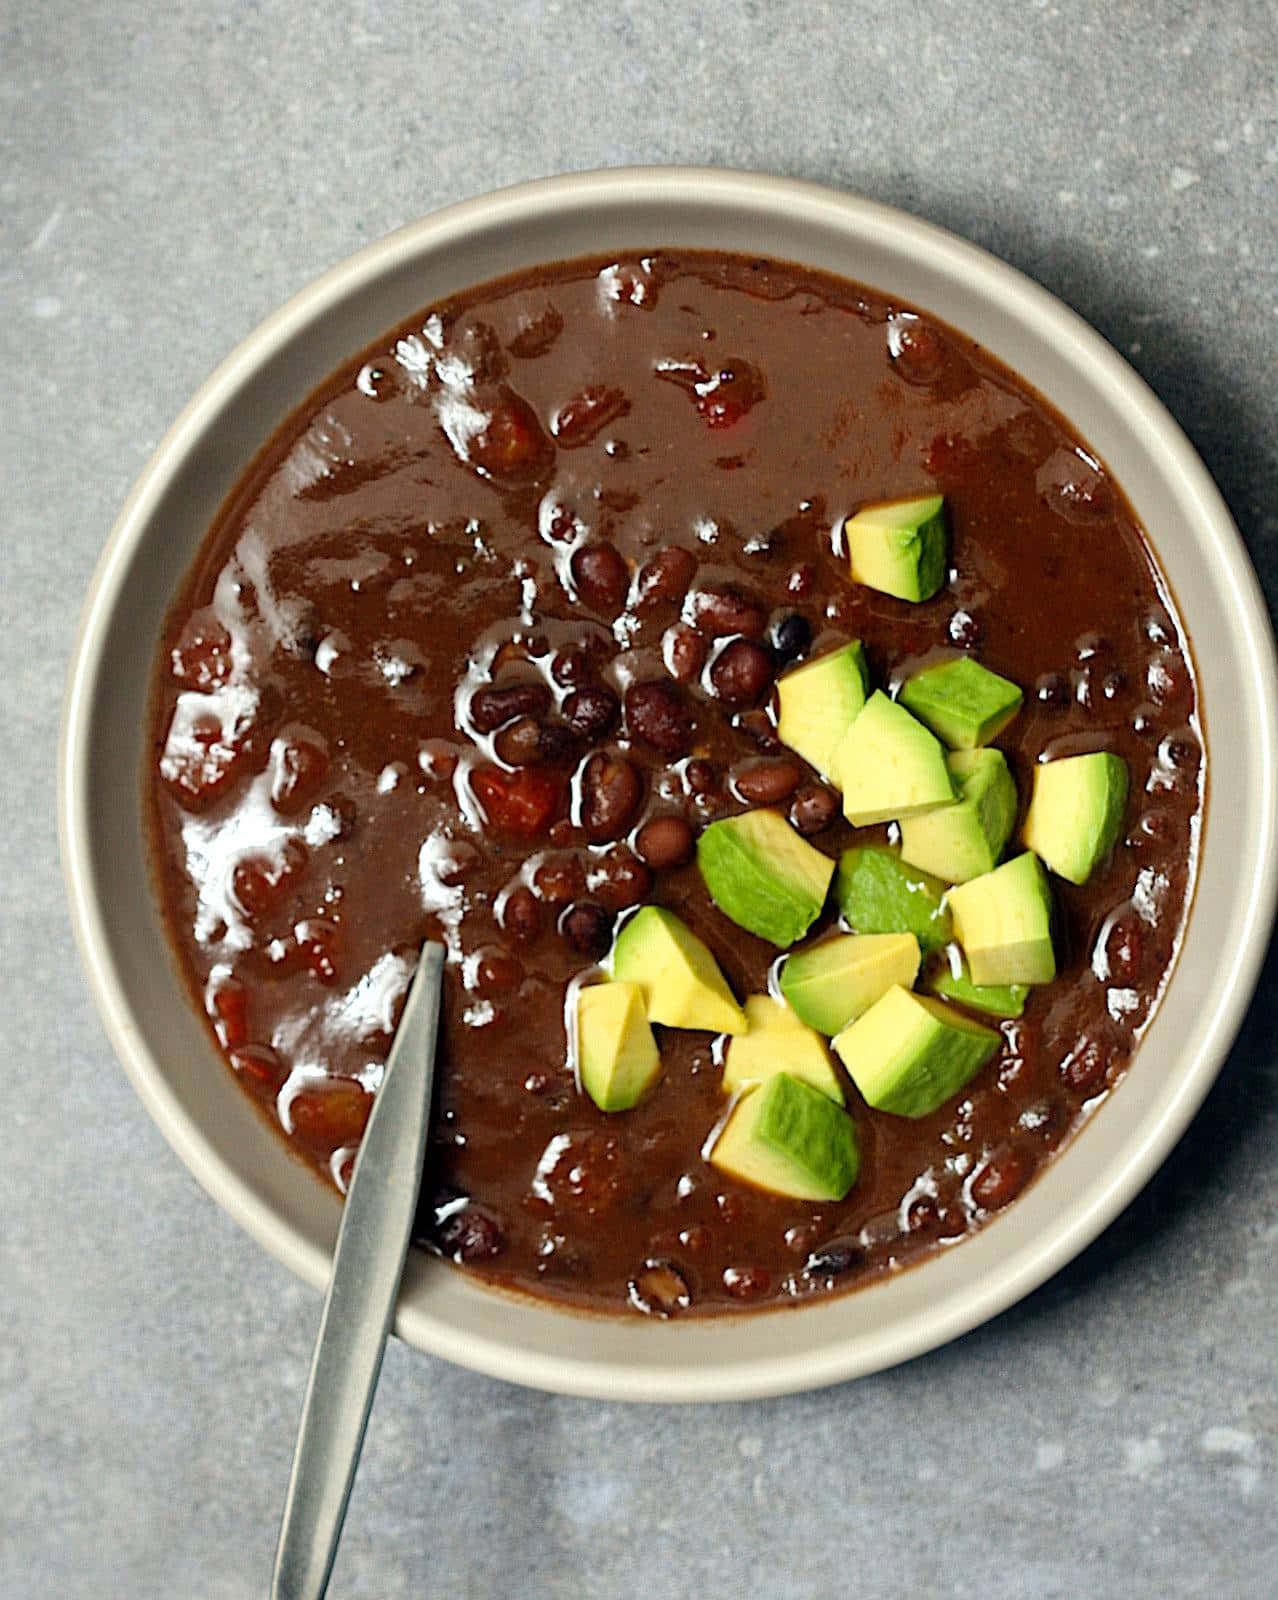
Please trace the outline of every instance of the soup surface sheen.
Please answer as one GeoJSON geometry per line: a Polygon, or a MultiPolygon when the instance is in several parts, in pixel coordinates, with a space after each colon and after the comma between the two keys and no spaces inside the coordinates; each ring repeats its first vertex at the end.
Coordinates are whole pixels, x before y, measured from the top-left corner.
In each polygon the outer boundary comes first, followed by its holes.
{"type": "MultiPolygon", "coordinates": [[[[175,609],[156,665],[150,787],[157,879],[179,963],[231,1067],[299,1155],[343,1188],[379,1081],[417,946],[431,936],[449,947],[437,1105],[421,1205],[421,1242],[494,1281],[581,1306],[660,1315],[792,1302],[853,1286],[963,1237],[1009,1203],[1122,1076],[1170,969],[1189,903],[1205,776],[1191,661],[1171,600],[1132,512],[1101,462],[1034,390],[957,331],[876,291],[787,264],[682,250],[562,263],[482,286],[432,308],[333,377],[270,440],[213,527],[175,609]],[[919,668],[965,652],[1024,689],[1024,708],[999,737],[1024,808],[1039,760],[1106,749],[1126,761],[1131,787],[1117,847],[1083,887],[1054,879],[1058,975],[1000,1027],[1001,1049],[958,1095],[918,1121],[873,1110],[843,1082],[861,1150],[860,1176],[840,1203],[790,1201],[725,1177],[701,1153],[724,1108],[722,1052],[710,1034],[658,1027],[662,1078],[635,1109],[604,1115],[575,1084],[565,1007],[634,905],[667,906],[708,943],[738,997],[766,992],[777,949],[737,927],[712,905],[686,842],[712,820],[775,804],[826,854],[895,838],[890,828],[850,829],[830,788],[776,739],[774,676],[851,638],[864,641],[875,683],[891,690],[919,668]],[[851,582],[841,527],[867,503],[943,493],[950,525],[950,577],[933,599],[913,605],[851,582]]],[[[831,904],[812,934],[837,925],[831,904]]]]}

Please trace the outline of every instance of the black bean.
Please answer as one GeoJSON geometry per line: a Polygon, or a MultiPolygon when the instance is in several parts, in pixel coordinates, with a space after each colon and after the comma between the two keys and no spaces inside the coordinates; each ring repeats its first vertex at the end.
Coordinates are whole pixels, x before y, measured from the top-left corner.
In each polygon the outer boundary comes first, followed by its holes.
{"type": "Polygon", "coordinates": [[[770,637],[773,652],[778,664],[785,665],[805,654],[811,646],[812,634],[810,625],[800,613],[795,612],[784,615],[774,622],[770,637]]]}
{"type": "Polygon", "coordinates": [[[709,670],[710,683],[718,699],[730,706],[743,707],[757,704],[772,687],[774,666],[771,656],[763,646],[746,639],[737,639],[726,645],[713,662],[709,670]]]}
{"type": "Polygon", "coordinates": [[[629,1283],[629,1298],[634,1309],[649,1315],[669,1317],[688,1307],[691,1302],[691,1293],[687,1281],[681,1272],[669,1262],[648,1260],[629,1283]]]}
{"type": "Polygon", "coordinates": [[[541,929],[543,917],[540,905],[532,890],[525,885],[520,885],[507,896],[502,906],[501,923],[504,930],[513,938],[522,943],[527,943],[536,938],[541,929]]]}
{"type": "Polygon", "coordinates": [[[979,622],[973,615],[965,610],[961,609],[954,612],[949,621],[949,637],[954,644],[963,648],[971,648],[979,642],[983,631],[979,622]]]}
{"type": "Polygon", "coordinates": [[[602,905],[588,901],[579,901],[568,907],[560,917],[558,927],[562,938],[578,953],[593,957],[601,956],[607,949],[611,938],[612,916],[602,905]]]}
{"type": "Polygon", "coordinates": [[[1070,703],[1071,692],[1068,680],[1060,673],[1052,672],[1040,676],[1035,682],[1035,696],[1040,705],[1053,710],[1062,709],[1070,703]]]}
{"type": "Polygon", "coordinates": [[[650,819],[637,833],[635,845],[639,855],[655,870],[666,870],[683,864],[691,858],[694,845],[694,837],[691,825],[682,817],[670,815],[650,819]]]}
{"type": "Polygon", "coordinates": [[[580,598],[593,609],[608,617],[615,617],[624,605],[629,587],[629,572],[624,560],[614,546],[603,542],[581,546],[573,555],[570,564],[574,584],[580,598]]]}
{"type": "Polygon", "coordinates": [[[695,576],[697,564],[695,556],[689,550],[672,546],[657,553],[639,572],[638,596],[641,604],[663,600],[675,603],[681,601],[695,576]]]}
{"type": "Polygon", "coordinates": [[[754,762],[739,769],[733,775],[733,785],[739,797],[751,805],[775,807],[790,797],[799,782],[801,774],[796,762],[784,759],[754,762]]]}
{"type": "Polygon", "coordinates": [[[790,809],[790,820],[799,833],[805,836],[816,834],[832,824],[839,812],[839,803],[836,795],[819,785],[809,784],[800,789],[795,796],[790,809]]]}
{"type": "Polygon", "coordinates": [[[841,1276],[859,1267],[864,1262],[864,1252],[858,1242],[847,1240],[836,1240],[824,1244],[809,1254],[803,1269],[806,1276],[830,1278],[841,1276]]]}
{"type": "Polygon", "coordinates": [[[710,638],[737,634],[756,638],[763,634],[766,622],[766,615],[761,605],[732,588],[702,590],[693,595],[692,618],[697,630],[710,638]]]}
{"type": "Polygon", "coordinates": [[[596,743],[610,732],[619,715],[619,706],[616,696],[609,690],[601,686],[590,686],[577,690],[569,695],[564,705],[564,714],[572,731],[588,743],[596,743]]]}
{"type": "Polygon", "coordinates": [[[695,718],[692,710],[678,689],[670,683],[658,681],[632,685],[625,693],[625,714],[628,727],[635,736],[664,754],[673,756],[684,755],[692,743],[695,731],[695,718]]]}
{"type": "Polygon", "coordinates": [[[581,791],[581,824],[591,841],[600,842],[618,837],[633,819],[642,798],[643,788],[638,769],[623,756],[612,752],[599,751],[589,758],[582,774],[581,791]]]}
{"type": "Polygon", "coordinates": [[[989,1211],[1003,1208],[1019,1195],[1034,1174],[1035,1156],[1018,1146],[1004,1146],[990,1154],[972,1179],[970,1190],[973,1200],[984,1210],[989,1211]]]}
{"type": "Polygon", "coordinates": [[[491,1215],[471,1204],[450,1214],[434,1229],[434,1241],[442,1254],[460,1263],[469,1263],[493,1258],[501,1252],[505,1242],[501,1226],[491,1215]]]}
{"type": "Polygon", "coordinates": [[[598,864],[590,879],[591,889],[610,910],[621,910],[642,903],[651,892],[653,880],[651,869],[626,848],[610,851],[598,864]]]}
{"type": "Polygon", "coordinates": [[[706,653],[705,641],[687,624],[680,621],[667,630],[663,640],[663,659],[671,676],[679,683],[688,683],[697,677],[704,664],[706,653]]]}
{"type": "Polygon", "coordinates": [[[526,716],[537,718],[544,716],[550,706],[550,693],[545,683],[529,681],[504,688],[481,688],[472,695],[469,705],[470,719],[479,732],[488,733],[516,718],[526,716]]]}

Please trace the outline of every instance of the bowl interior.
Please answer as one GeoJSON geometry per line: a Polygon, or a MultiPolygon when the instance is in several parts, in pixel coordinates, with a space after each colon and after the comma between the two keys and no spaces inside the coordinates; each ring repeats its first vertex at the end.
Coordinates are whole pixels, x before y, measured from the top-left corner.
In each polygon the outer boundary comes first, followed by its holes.
{"type": "Polygon", "coordinates": [[[168,603],[222,500],[273,427],[343,360],[435,297],[525,266],[605,249],[663,245],[723,249],[795,259],[896,293],[962,328],[1050,397],[1113,469],[1152,538],[1192,637],[1208,740],[1211,793],[1195,904],[1177,972],[1127,1079],[1089,1127],[996,1225],[898,1278],[792,1315],[784,1312],[679,1325],[585,1317],[494,1292],[439,1264],[413,1258],[396,1326],[411,1343],[497,1376],[567,1391],[644,1399],[736,1398],[805,1387],[873,1370],[944,1341],[1014,1301],[1081,1249],[1132,1196],[1170,1149],[1206,1092],[1238,1027],[1262,958],[1274,901],[1276,725],[1273,639],[1242,544],[1201,464],[1154,397],[1099,337],[1041,290],[976,249],[904,215],[807,184],[685,169],[594,174],[521,187],[443,212],[376,244],[320,279],[261,327],[210,379],[172,429],[123,510],[91,592],[69,686],[64,731],[60,824],[77,933],[111,1039],[153,1116],[200,1181],[266,1246],[312,1284],[324,1283],[339,1216],[338,1201],[280,1146],[219,1060],[180,982],[149,885],[140,795],[149,665],[168,603]]]}

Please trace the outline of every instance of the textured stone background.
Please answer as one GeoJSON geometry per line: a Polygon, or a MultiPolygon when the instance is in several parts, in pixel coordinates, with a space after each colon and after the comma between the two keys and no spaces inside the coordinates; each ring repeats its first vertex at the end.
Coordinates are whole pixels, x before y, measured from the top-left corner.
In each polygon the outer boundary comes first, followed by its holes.
{"type": "MultiPolygon", "coordinates": [[[[0,7],[0,262],[3,790],[0,836],[3,1211],[0,1246],[0,1597],[234,1600],[264,1594],[317,1304],[212,1206],[162,1143],[110,1057],[73,957],[55,856],[52,773],[61,677],[83,591],[118,504],[170,419],[215,362],[282,298],[361,243],[442,203],[527,177],[598,165],[653,161],[721,163],[821,179],[907,207],[991,248],[1064,296],[1127,354],[1185,425],[1220,482],[1277,601],[1278,491],[1278,7],[1263,0],[1046,4],[1044,0],[654,3],[311,3],[6,0],[0,7]]],[[[1177,1154],[1134,1208],[1069,1271],[996,1323],[902,1370],[822,1394],[718,1410],[632,1409],[526,1394],[391,1348],[332,1592],[343,1597],[811,1596],[1273,1596],[1278,1454],[1276,965],[1271,958],[1261,999],[1216,1091],[1177,1154]]]]}

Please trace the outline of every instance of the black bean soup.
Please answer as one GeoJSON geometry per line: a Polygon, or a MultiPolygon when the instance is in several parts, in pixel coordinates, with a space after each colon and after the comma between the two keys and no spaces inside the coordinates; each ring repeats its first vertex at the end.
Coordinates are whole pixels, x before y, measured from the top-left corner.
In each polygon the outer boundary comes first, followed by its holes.
{"type": "MultiPolygon", "coordinates": [[[[781,262],[665,250],[552,265],[480,287],[431,308],[331,378],[270,440],[217,519],[172,614],[155,671],[150,793],[157,879],[179,964],[232,1070],[295,1152],[341,1190],[349,1177],[420,941],[440,938],[449,949],[438,1093],[420,1213],[420,1243],[494,1282],[579,1306],[637,1314],[701,1313],[794,1302],[857,1285],[969,1234],[1014,1199],[1126,1071],[1174,960],[1191,893],[1206,774],[1187,641],[1150,547],[1107,469],[1040,395],[955,329],[874,290],[781,262]],[[564,1018],[635,907],[665,907],[707,945],[738,1000],[767,992],[779,949],[729,920],[710,898],[693,850],[710,823],[768,806],[832,862],[853,844],[896,847],[896,826],[849,827],[834,786],[777,737],[777,678],[852,640],[863,641],[872,682],[892,694],[918,670],[966,654],[1023,689],[1022,709],[997,737],[1024,811],[1037,762],[1103,750],[1122,757],[1130,787],[1115,846],[1082,886],[1052,876],[1057,977],[1030,989],[1022,1015],[995,1021],[998,1050],[956,1095],[918,1118],[872,1108],[833,1060],[859,1152],[859,1174],[842,1200],[794,1199],[724,1173],[702,1153],[724,1115],[723,1042],[707,1031],[656,1025],[661,1072],[632,1109],[602,1112],[578,1084],[564,1018]],[[843,523],[863,506],[933,493],[945,497],[949,573],[935,596],[915,604],[851,580],[843,523]]],[[[831,900],[811,936],[840,925],[831,900]]]]}

